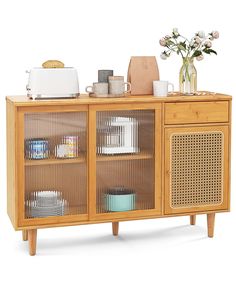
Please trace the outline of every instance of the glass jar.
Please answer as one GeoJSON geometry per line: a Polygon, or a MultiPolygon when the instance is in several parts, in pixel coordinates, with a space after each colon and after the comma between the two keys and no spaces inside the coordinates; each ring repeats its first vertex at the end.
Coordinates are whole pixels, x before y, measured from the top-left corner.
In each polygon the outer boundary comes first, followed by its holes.
{"type": "Polygon", "coordinates": [[[185,57],[187,58],[183,58],[183,64],[180,70],[179,77],[179,83],[180,93],[188,95],[192,95],[196,94],[197,90],[197,72],[193,62],[193,58],[189,57],[185,57]]]}

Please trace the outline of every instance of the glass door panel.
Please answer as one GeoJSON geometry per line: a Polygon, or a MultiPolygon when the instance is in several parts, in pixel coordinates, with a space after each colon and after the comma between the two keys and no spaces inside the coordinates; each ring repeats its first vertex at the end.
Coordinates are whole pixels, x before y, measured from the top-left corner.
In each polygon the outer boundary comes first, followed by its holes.
{"type": "Polygon", "coordinates": [[[96,196],[96,213],[106,213],[153,209],[155,208],[155,183],[154,178],[155,138],[154,128],[155,118],[155,110],[131,110],[123,111],[100,111],[96,112],[97,137],[96,182],[97,187],[96,196]]]}
{"type": "Polygon", "coordinates": [[[87,112],[57,112],[55,113],[26,113],[24,116],[24,136],[25,174],[25,218],[41,218],[53,216],[75,215],[80,214],[87,214],[87,112]]]}

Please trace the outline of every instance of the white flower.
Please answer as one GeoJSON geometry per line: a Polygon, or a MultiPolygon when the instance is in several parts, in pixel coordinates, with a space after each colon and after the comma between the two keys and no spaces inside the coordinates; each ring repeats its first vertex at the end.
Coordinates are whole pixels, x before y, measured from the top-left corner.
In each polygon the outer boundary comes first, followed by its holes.
{"type": "Polygon", "coordinates": [[[202,30],[199,31],[195,34],[201,38],[205,38],[205,32],[202,30]]]}
{"type": "Polygon", "coordinates": [[[212,31],[212,33],[211,34],[214,39],[218,39],[219,37],[219,32],[217,31],[212,31]]]}
{"type": "Polygon", "coordinates": [[[210,40],[206,40],[208,41],[205,41],[204,45],[208,48],[212,47],[212,44],[210,40]]]}
{"type": "Polygon", "coordinates": [[[204,59],[204,57],[202,53],[201,55],[200,55],[197,57],[195,58],[199,61],[200,61],[204,59]]]}
{"type": "Polygon", "coordinates": [[[166,35],[164,38],[167,40],[171,38],[171,36],[170,35],[166,35]]]}
{"type": "Polygon", "coordinates": [[[195,41],[193,37],[190,42],[190,46],[194,46],[195,41]]]}
{"type": "Polygon", "coordinates": [[[178,28],[173,28],[173,32],[172,32],[174,36],[179,36],[178,28]]]}
{"type": "Polygon", "coordinates": [[[167,58],[167,56],[165,52],[163,52],[163,54],[162,52],[160,56],[162,60],[166,60],[167,58]]]}
{"type": "Polygon", "coordinates": [[[166,46],[167,42],[166,44],[166,39],[165,38],[161,38],[159,41],[160,45],[162,46],[166,46]]]}

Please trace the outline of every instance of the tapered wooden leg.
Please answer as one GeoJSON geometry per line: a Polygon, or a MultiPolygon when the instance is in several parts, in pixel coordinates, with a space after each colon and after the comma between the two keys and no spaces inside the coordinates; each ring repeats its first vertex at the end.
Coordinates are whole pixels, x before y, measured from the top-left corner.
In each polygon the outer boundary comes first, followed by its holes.
{"type": "Polygon", "coordinates": [[[22,237],[23,241],[27,241],[28,239],[28,231],[26,230],[22,230],[22,237]]]}
{"type": "Polygon", "coordinates": [[[195,225],[196,223],[196,215],[191,215],[190,218],[190,225],[195,225]]]}
{"type": "Polygon", "coordinates": [[[32,257],[33,256],[36,254],[36,250],[37,234],[37,229],[30,229],[32,230],[28,230],[28,234],[29,246],[29,253],[32,257]]]}
{"type": "Polygon", "coordinates": [[[215,213],[209,213],[211,214],[207,214],[207,218],[208,232],[208,237],[213,237],[214,235],[214,227],[215,217],[215,213]]]}
{"type": "Polygon", "coordinates": [[[119,222],[112,222],[112,227],[113,235],[116,236],[118,235],[119,226],[119,222]]]}

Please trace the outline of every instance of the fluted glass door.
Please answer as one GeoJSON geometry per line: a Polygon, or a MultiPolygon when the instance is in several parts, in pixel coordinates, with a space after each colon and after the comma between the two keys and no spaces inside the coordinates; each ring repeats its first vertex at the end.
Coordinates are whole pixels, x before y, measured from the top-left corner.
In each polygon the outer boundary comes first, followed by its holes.
{"type": "Polygon", "coordinates": [[[96,114],[96,204],[96,214],[106,213],[123,212],[139,210],[147,210],[155,208],[155,182],[154,177],[155,141],[154,137],[155,119],[155,110],[117,110],[113,111],[97,111],[96,114]]]}
{"type": "Polygon", "coordinates": [[[25,168],[24,179],[24,219],[40,218],[40,220],[51,217],[83,215],[87,215],[87,112],[81,111],[75,112],[60,112],[38,113],[25,113],[24,118],[24,162],[25,168]]]}

